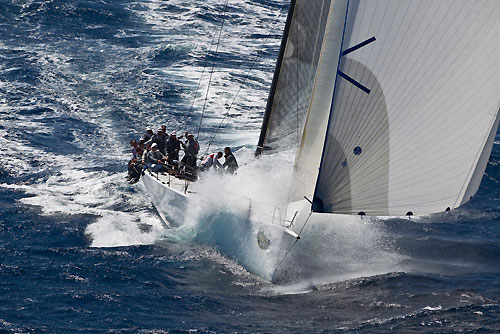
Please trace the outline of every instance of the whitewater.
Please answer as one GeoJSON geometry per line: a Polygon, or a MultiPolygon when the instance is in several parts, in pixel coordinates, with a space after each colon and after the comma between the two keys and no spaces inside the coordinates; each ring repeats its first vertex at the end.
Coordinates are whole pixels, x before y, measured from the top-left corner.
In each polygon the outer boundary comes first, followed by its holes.
{"type": "Polygon", "coordinates": [[[0,172],[0,332],[5,333],[286,333],[384,333],[388,331],[428,333],[495,333],[500,331],[500,212],[498,208],[500,175],[498,135],[480,190],[471,202],[454,212],[418,218],[363,219],[343,216],[307,227],[280,270],[280,280],[273,281],[276,259],[256,257],[255,228],[248,216],[249,198],[271,206],[283,206],[291,180],[290,153],[256,160],[254,155],[288,6],[288,1],[230,1],[224,16],[224,1],[66,1],[6,0],[0,2],[0,141],[2,160],[0,172]],[[202,200],[179,227],[169,229],[156,212],[142,184],[130,185],[126,182],[126,166],[130,157],[129,140],[139,138],[147,128],[166,124],[168,131],[198,130],[212,60],[214,70],[199,138],[202,153],[216,131],[210,151],[232,146],[241,167],[235,176],[211,175],[197,184],[202,200]],[[208,53],[223,18],[224,24],[217,56],[208,53]]]}

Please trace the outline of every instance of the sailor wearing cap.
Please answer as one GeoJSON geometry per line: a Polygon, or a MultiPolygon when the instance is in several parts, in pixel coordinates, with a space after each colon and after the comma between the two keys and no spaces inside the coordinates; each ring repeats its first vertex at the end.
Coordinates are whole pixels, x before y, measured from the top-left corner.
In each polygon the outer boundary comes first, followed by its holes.
{"type": "Polygon", "coordinates": [[[164,155],[166,154],[165,149],[166,147],[167,137],[164,133],[162,128],[160,126],[157,130],[157,132],[153,137],[151,140],[151,143],[156,143],[158,147],[158,150],[164,155]]]}
{"type": "Polygon", "coordinates": [[[196,167],[196,163],[197,155],[199,151],[199,144],[192,133],[187,133],[186,131],[186,137],[187,139],[185,143],[181,143],[184,149],[185,153],[184,158],[183,156],[182,162],[192,167],[196,167]]]}
{"type": "Polygon", "coordinates": [[[146,133],[142,138],[143,138],[145,143],[147,144],[150,141],[154,134],[152,128],[147,128],[146,133]]]}
{"type": "Polygon", "coordinates": [[[151,146],[151,150],[147,153],[146,158],[146,166],[150,168],[155,172],[160,172],[164,170],[163,166],[161,165],[165,159],[164,155],[158,150],[158,145],[154,142],[151,146]]]}
{"type": "Polygon", "coordinates": [[[170,136],[167,141],[166,146],[167,160],[170,164],[174,161],[179,160],[179,152],[181,147],[181,143],[177,138],[176,133],[175,131],[170,134],[170,136]]]}

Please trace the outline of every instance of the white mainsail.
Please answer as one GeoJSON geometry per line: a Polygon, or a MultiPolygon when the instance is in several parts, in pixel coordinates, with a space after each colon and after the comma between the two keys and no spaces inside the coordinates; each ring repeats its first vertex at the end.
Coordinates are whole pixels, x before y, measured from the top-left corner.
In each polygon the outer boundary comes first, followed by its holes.
{"type": "MultiPolygon", "coordinates": [[[[291,201],[313,197],[313,210],[319,212],[350,214],[385,215],[425,214],[453,209],[467,202],[478,189],[498,127],[500,99],[500,0],[398,0],[336,0],[330,2],[297,0],[292,3],[295,7],[302,5],[328,7],[321,18],[316,41],[321,41],[321,51],[310,72],[311,84],[295,85],[301,103],[274,104],[269,116],[274,126],[279,127],[282,115],[298,110],[305,116],[298,127],[302,134],[296,161],[295,183],[290,196],[291,201]],[[299,90],[307,86],[305,94],[299,90]]],[[[296,26],[291,22],[288,30],[299,29],[319,21],[310,17],[296,26]]],[[[276,87],[294,86],[284,76],[278,76],[276,87]]],[[[307,36],[315,35],[308,30],[307,36]]]]}

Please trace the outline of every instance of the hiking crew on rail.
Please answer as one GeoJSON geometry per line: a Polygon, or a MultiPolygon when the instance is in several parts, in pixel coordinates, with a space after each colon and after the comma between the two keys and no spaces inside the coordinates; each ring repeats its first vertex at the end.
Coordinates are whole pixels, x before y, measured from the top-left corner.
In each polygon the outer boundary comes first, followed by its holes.
{"type": "Polygon", "coordinates": [[[188,172],[195,180],[197,171],[208,171],[211,167],[221,172],[225,170],[227,173],[232,174],[237,170],[238,164],[234,155],[229,147],[224,147],[224,154],[220,152],[208,154],[200,158],[202,162],[199,167],[197,166],[198,156],[200,146],[192,133],[186,132],[182,135],[178,137],[176,132],[171,132],[169,136],[166,131],[166,126],[163,125],[157,129],[155,134],[151,128],[147,128],[145,135],[138,140],[131,140],[130,142],[132,157],[128,164],[128,174],[127,178],[131,184],[138,182],[142,173],[145,169],[149,169],[154,172],[159,173],[181,168],[188,172]],[[184,153],[182,160],[179,160],[179,154],[182,149],[184,153]],[[225,160],[224,164],[218,161],[224,156],[225,160]]]}

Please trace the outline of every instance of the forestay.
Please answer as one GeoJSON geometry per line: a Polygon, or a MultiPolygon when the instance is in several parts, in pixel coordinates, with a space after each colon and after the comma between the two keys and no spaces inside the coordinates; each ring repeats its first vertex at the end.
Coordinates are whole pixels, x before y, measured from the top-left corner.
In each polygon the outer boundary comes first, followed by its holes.
{"type": "MultiPolygon", "coordinates": [[[[335,76],[333,99],[328,100],[331,107],[326,133],[321,134],[326,140],[319,146],[323,151],[315,190],[313,207],[315,211],[348,214],[386,215],[425,214],[453,209],[468,201],[477,190],[490,154],[497,128],[500,95],[500,0],[417,0],[335,0],[336,6],[344,6],[344,10],[329,18],[329,25],[341,39],[341,51],[334,45],[337,54],[329,57],[339,65],[328,69],[335,76]]],[[[317,159],[299,160],[296,168],[315,172],[317,159]]],[[[307,124],[302,143],[308,142],[307,124]]],[[[303,191],[306,196],[310,188],[307,184],[303,191]]],[[[313,147],[305,145],[303,151],[313,147]]]]}

